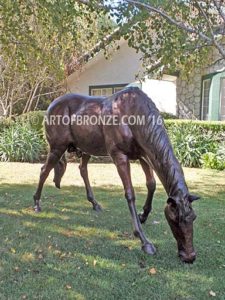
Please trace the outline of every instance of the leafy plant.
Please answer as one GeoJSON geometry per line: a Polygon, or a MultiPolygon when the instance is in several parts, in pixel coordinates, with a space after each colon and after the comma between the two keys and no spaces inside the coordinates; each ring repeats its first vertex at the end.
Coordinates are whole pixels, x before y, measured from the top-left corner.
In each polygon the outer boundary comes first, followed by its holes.
{"type": "Polygon", "coordinates": [[[0,133],[6,128],[10,127],[12,125],[13,121],[9,118],[0,117],[0,133]]]}
{"type": "Polygon", "coordinates": [[[216,152],[216,153],[209,152],[202,155],[201,160],[201,161],[203,168],[208,168],[220,170],[224,170],[225,168],[225,143],[224,143],[220,145],[219,146],[216,152]]]}
{"type": "Polygon", "coordinates": [[[160,112],[160,113],[164,120],[165,118],[166,120],[169,119],[169,120],[173,119],[177,119],[177,116],[171,113],[164,112],[160,112]]]}
{"type": "Polygon", "coordinates": [[[1,134],[0,139],[0,161],[10,161],[31,162],[38,161],[41,155],[45,148],[44,145],[45,145],[40,133],[30,127],[30,125],[22,124],[15,122],[11,127],[5,128],[1,134]]]}
{"type": "Polygon", "coordinates": [[[212,152],[214,153],[218,146],[218,140],[217,136],[210,131],[206,131],[194,124],[189,123],[189,126],[182,126],[182,122],[178,125],[174,124],[174,126],[171,126],[168,131],[171,141],[173,145],[176,156],[183,166],[192,167],[201,167],[201,159],[202,155],[208,152],[212,152]]]}
{"type": "Polygon", "coordinates": [[[171,118],[165,120],[165,125],[168,130],[173,130],[174,126],[181,127],[182,127],[182,130],[186,130],[189,131],[189,128],[194,126],[195,124],[197,128],[198,126],[198,131],[201,130],[202,132],[206,132],[210,131],[213,133],[220,134],[224,134],[225,130],[225,122],[217,121],[210,121],[194,120],[190,120],[180,119],[172,120],[171,118]]]}
{"type": "Polygon", "coordinates": [[[16,117],[16,122],[17,122],[21,124],[29,125],[33,130],[37,131],[41,134],[43,135],[44,131],[44,127],[43,125],[45,112],[43,111],[33,111],[23,114],[20,115],[16,117]]]}

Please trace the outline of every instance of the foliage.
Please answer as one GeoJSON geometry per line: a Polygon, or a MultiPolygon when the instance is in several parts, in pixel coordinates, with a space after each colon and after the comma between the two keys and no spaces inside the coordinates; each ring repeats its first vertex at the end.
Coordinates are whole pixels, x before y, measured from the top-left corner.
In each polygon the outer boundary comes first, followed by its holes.
{"type": "Polygon", "coordinates": [[[44,134],[43,122],[44,120],[45,111],[33,111],[25,114],[19,115],[21,116],[16,117],[16,122],[22,124],[28,124],[32,129],[36,131],[42,135],[44,134]]]}
{"type": "Polygon", "coordinates": [[[190,1],[164,0],[160,1],[156,0],[151,1],[135,0],[111,1],[109,5],[116,19],[119,26],[123,26],[124,22],[128,22],[136,16],[137,22],[132,26],[128,26],[127,31],[124,36],[128,41],[129,45],[141,52],[144,63],[147,67],[146,72],[149,73],[155,71],[160,75],[164,72],[174,72],[181,71],[181,74],[189,75],[194,68],[202,66],[208,56],[210,47],[214,47],[217,51],[220,59],[225,59],[225,50],[224,43],[221,37],[225,35],[224,27],[225,21],[224,7],[221,1],[213,1],[209,0],[203,1],[190,1]]]}
{"type": "Polygon", "coordinates": [[[168,131],[171,141],[173,145],[176,156],[183,166],[194,167],[202,167],[216,169],[220,170],[224,169],[225,157],[224,134],[225,136],[225,123],[223,122],[192,121],[188,120],[165,120],[165,125],[168,131]]]}
{"type": "Polygon", "coordinates": [[[164,112],[160,112],[160,113],[164,120],[166,119],[166,120],[170,119],[169,120],[173,119],[177,119],[177,116],[170,113],[164,112]]]}
{"type": "Polygon", "coordinates": [[[203,168],[208,168],[220,170],[224,170],[225,168],[225,143],[224,143],[220,145],[219,145],[215,153],[211,152],[208,152],[202,155],[201,161],[203,168]]]}
{"type": "Polygon", "coordinates": [[[201,159],[202,155],[208,152],[214,152],[218,144],[218,138],[211,131],[207,131],[203,130],[195,124],[189,123],[189,126],[182,126],[182,122],[179,125],[171,126],[168,131],[176,156],[180,162],[183,166],[196,167],[201,167],[201,159]]]}
{"type": "MultiPolygon", "coordinates": [[[[62,1],[58,0],[42,1],[44,0],[24,0],[20,1],[6,0],[0,4],[1,15],[0,28],[0,43],[1,47],[0,66],[0,102],[5,116],[9,116],[28,112],[39,108],[46,109],[50,100],[63,91],[62,84],[67,72],[67,64],[72,62],[76,65],[77,59],[87,51],[89,51],[108,31],[112,31],[113,23],[105,15],[105,11],[95,11],[92,6],[82,5],[82,1],[66,0],[62,1]]],[[[77,65],[74,69],[79,69],[81,65],[77,65]]]]}
{"type": "Polygon", "coordinates": [[[196,126],[202,131],[211,131],[214,133],[221,133],[225,132],[225,122],[217,121],[211,121],[191,120],[179,119],[175,119],[177,120],[165,120],[165,125],[168,130],[172,129],[175,127],[181,127],[188,130],[189,127],[196,126]]]}
{"type": "Polygon", "coordinates": [[[0,133],[6,128],[10,127],[11,126],[13,122],[12,119],[8,118],[0,118],[0,133]]]}
{"type": "Polygon", "coordinates": [[[0,161],[13,161],[30,162],[34,162],[39,160],[42,153],[44,149],[44,144],[43,139],[37,131],[33,129],[29,125],[25,124],[20,124],[19,122],[15,122],[15,123],[2,131],[0,137],[0,161]]]}
{"type": "MultiPolygon", "coordinates": [[[[189,120],[165,119],[165,125],[167,129],[175,151],[176,155],[183,166],[196,167],[201,167],[199,166],[210,167],[215,163],[215,158],[218,162],[217,163],[219,169],[221,169],[220,164],[221,151],[222,147],[224,139],[225,123],[221,122],[191,121],[189,120]],[[213,154],[206,154],[210,152],[213,154]],[[213,160],[213,163],[210,161],[213,160]]],[[[4,132],[8,130],[12,134],[17,126],[28,128],[33,132],[39,136],[37,137],[41,140],[43,154],[47,152],[47,144],[43,128],[43,120],[45,112],[43,111],[36,111],[34,112],[30,112],[16,117],[14,121],[9,119],[3,119],[0,123],[0,132],[4,132]]],[[[111,159],[105,159],[103,160],[92,156],[91,162],[109,162],[111,159]]],[[[27,140],[27,132],[20,130],[20,135],[25,134],[25,137],[20,136],[22,141],[27,140]]],[[[163,114],[164,118],[168,116],[163,114]]],[[[42,152],[38,152],[40,156],[42,152]]],[[[34,159],[38,159],[38,155],[37,157],[34,159]]],[[[19,156],[17,160],[20,160],[19,156]]]]}

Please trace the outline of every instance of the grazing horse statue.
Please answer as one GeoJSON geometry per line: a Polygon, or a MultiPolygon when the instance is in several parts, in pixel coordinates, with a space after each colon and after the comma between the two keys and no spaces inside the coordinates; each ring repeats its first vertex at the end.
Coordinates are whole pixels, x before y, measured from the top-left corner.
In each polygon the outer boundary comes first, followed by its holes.
{"type": "Polygon", "coordinates": [[[196,216],[192,208],[192,202],[199,197],[190,194],[184,178],[183,170],[175,156],[162,119],[154,103],[138,87],[130,87],[109,97],[91,97],[74,94],[67,94],[58,98],[51,103],[47,111],[45,122],[46,135],[50,148],[47,159],[41,170],[40,178],[37,190],[34,196],[35,208],[37,212],[41,210],[40,203],[41,194],[44,183],[50,172],[54,167],[55,175],[54,179],[56,187],[60,187],[60,182],[66,168],[65,151],[76,151],[81,157],[80,172],[85,184],[88,199],[97,212],[102,209],[95,199],[88,178],[87,166],[90,156],[111,156],[116,166],[124,187],[125,193],[132,219],[134,233],[141,241],[143,251],[151,255],[156,252],[154,245],[144,236],[141,224],[145,222],[152,208],[152,200],[155,189],[155,181],[152,170],[156,172],[164,187],[168,196],[167,204],[165,208],[165,215],[177,243],[178,249],[178,254],[182,261],[192,263],[196,256],[193,245],[193,222],[196,216]],[[136,160],[139,159],[145,175],[148,192],[146,201],[141,214],[137,214],[135,203],[135,195],[131,179],[129,160],[136,160]],[[133,120],[139,116],[144,117],[143,125],[130,120],[131,115],[133,120]],[[100,120],[101,121],[90,124],[86,121],[100,120]],[[79,123],[78,119],[84,121],[79,123]]]}

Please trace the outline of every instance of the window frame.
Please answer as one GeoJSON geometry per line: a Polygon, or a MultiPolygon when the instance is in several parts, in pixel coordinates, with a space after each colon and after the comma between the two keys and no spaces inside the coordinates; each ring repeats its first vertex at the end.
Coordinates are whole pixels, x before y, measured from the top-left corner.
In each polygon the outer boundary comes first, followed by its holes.
{"type": "MultiPolygon", "coordinates": [[[[210,87],[211,89],[211,85],[213,76],[217,74],[217,72],[213,72],[215,73],[206,74],[208,75],[203,75],[201,79],[201,91],[200,98],[201,96],[200,101],[200,120],[204,120],[203,117],[203,89],[204,81],[206,80],[210,80],[210,87]]],[[[209,108],[210,106],[210,96],[209,98],[209,108]]]]}
{"type": "Polygon", "coordinates": [[[222,94],[221,90],[222,84],[222,80],[225,80],[225,76],[222,76],[220,79],[220,94],[219,99],[220,97],[219,102],[219,121],[225,121],[225,119],[223,120],[221,119],[222,107],[222,94]]]}
{"type": "MultiPolygon", "coordinates": [[[[91,91],[94,89],[97,89],[112,88],[113,94],[115,93],[115,88],[125,88],[128,84],[129,83],[125,83],[121,84],[115,84],[99,85],[90,85],[89,88],[89,96],[93,96],[91,95],[91,91]]],[[[103,96],[98,96],[101,97],[103,96]]]]}

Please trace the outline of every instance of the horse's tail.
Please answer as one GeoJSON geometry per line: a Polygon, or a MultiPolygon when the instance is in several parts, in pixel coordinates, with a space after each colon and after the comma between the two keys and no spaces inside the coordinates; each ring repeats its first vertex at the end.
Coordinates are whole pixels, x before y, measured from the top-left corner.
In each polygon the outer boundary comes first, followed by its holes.
{"type": "Polygon", "coordinates": [[[66,170],[67,164],[67,162],[65,154],[63,154],[63,155],[57,164],[55,165],[54,170],[54,177],[53,182],[54,182],[56,187],[60,189],[60,186],[61,180],[66,170]]]}

